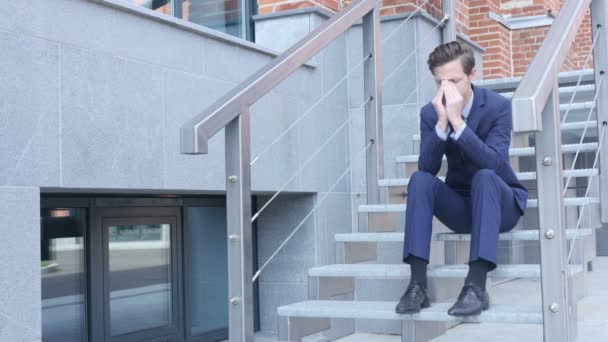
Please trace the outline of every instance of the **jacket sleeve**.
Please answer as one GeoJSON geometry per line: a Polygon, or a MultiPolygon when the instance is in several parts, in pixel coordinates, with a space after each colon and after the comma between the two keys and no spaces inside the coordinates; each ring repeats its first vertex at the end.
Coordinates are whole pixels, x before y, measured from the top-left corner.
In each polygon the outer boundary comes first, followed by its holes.
{"type": "Polygon", "coordinates": [[[440,139],[436,132],[435,125],[436,127],[436,120],[431,113],[427,111],[423,108],[421,112],[421,136],[420,153],[418,161],[418,170],[426,172],[435,175],[438,173],[441,167],[442,159],[446,148],[447,142],[440,139]]]}
{"type": "Polygon", "coordinates": [[[501,108],[484,142],[468,127],[466,127],[459,139],[455,142],[461,149],[468,159],[470,159],[478,169],[489,169],[494,171],[499,174],[503,171],[504,167],[508,166],[508,155],[511,138],[512,118],[511,105],[508,100],[501,108]]]}

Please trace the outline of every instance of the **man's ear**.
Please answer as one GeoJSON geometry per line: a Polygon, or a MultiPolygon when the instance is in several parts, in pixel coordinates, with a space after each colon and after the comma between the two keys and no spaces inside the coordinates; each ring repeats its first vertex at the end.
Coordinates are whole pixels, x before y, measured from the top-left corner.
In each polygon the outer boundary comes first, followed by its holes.
{"type": "Polygon", "coordinates": [[[472,69],[470,75],[468,76],[470,81],[473,82],[476,78],[477,74],[477,70],[476,67],[472,67],[474,68],[472,69]]]}

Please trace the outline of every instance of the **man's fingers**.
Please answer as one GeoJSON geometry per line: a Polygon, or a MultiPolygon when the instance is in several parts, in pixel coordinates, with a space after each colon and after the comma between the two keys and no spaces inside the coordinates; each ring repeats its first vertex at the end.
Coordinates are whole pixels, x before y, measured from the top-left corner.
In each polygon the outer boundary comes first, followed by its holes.
{"type": "Polygon", "coordinates": [[[457,89],[456,89],[455,85],[451,84],[449,84],[446,88],[445,95],[446,93],[446,99],[453,100],[458,100],[461,96],[457,89]]]}
{"type": "Polygon", "coordinates": [[[444,95],[444,91],[443,87],[440,87],[436,95],[433,100],[433,102],[440,103],[441,103],[443,95],[444,95]]]}
{"type": "Polygon", "coordinates": [[[451,87],[453,87],[453,85],[447,85],[445,91],[446,99],[453,99],[457,97],[457,90],[451,87]]]}
{"type": "Polygon", "coordinates": [[[448,86],[448,88],[449,88],[451,92],[456,93],[458,93],[458,91],[456,87],[453,83],[450,82],[448,86]]]}

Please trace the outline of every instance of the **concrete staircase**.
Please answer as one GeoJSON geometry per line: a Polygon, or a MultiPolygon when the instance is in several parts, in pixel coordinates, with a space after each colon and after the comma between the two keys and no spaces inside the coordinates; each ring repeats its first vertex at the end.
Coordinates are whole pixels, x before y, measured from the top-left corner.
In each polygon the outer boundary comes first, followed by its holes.
{"type": "MultiPolygon", "coordinates": [[[[465,264],[468,259],[470,235],[452,233],[438,221],[434,222],[432,253],[428,275],[432,306],[415,315],[397,315],[393,309],[409,281],[409,267],[401,262],[408,178],[416,168],[418,157],[416,149],[412,155],[398,156],[395,161],[397,172],[403,178],[379,180],[384,204],[358,206],[360,226],[358,232],[335,235],[336,263],[309,269],[309,301],[279,307],[279,341],[330,341],[360,331],[376,333],[400,334],[403,341],[424,342],[442,334],[452,326],[462,323],[498,323],[543,324],[541,305],[514,301],[491,305],[489,310],[476,317],[456,318],[446,314],[458,294],[468,269],[465,264]]],[[[500,234],[499,267],[489,274],[489,290],[492,298],[491,284],[516,279],[539,279],[541,275],[538,254],[539,231],[536,227],[538,202],[535,198],[534,137],[518,136],[517,145],[510,149],[511,160],[518,176],[530,190],[528,208],[519,225],[511,232],[500,234]]],[[[594,94],[593,75],[591,71],[562,73],[559,77],[562,116],[569,110],[568,119],[562,127],[565,177],[572,176],[574,184],[589,177],[598,175],[598,170],[582,167],[570,171],[568,162],[579,148],[585,161],[585,154],[593,154],[597,148],[597,132],[594,112],[591,120],[586,121],[594,94]],[[582,72],[583,80],[573,103],[569,105],[578,77],[582,72]],[[588,126],[587,139],[579,146],[580,133],[588,126]]],[[[569,270],[572,296],[574,303],[584,296],[584,275],[595,253],[595,222],[590,218],[582,229],[567,229],[567,238],[578,251],[569,270]]],[[[581,205],[597,206],[599,197],[583,198],[577,189],[568,192],[564,203],[567,208],[568,223],[575,222],[581,205]]],[[[477,82],[477,85],[495,90],[510,98],[520,78],[477,82]]],[[[440,173],[445,173],[445,165],[440,173]]],[[[417,134],[413,139],[420,140],[417,134]]]]}

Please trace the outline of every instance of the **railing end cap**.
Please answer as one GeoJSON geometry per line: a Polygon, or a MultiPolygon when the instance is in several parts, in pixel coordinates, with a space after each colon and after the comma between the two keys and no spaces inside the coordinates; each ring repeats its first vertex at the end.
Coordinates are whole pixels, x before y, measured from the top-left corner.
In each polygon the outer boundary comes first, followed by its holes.
{"type": "Polygon", "coordinates": [[[536,107],[535,101],[533,97],[519,96],[517,94],[512,97],[512,107],[513,129],[513,133],[522,133],[539,132],[541,127],[542,127],[540,113],[536,107]]]}
{"type": "Polygon", "coordinates": [[[208,154],[208,139],[201,134],[197,134],[195,127],[187,126],[183,126],[180,130],[180,153],[183,154],[193,155],[202,154],[208,154]]]}

